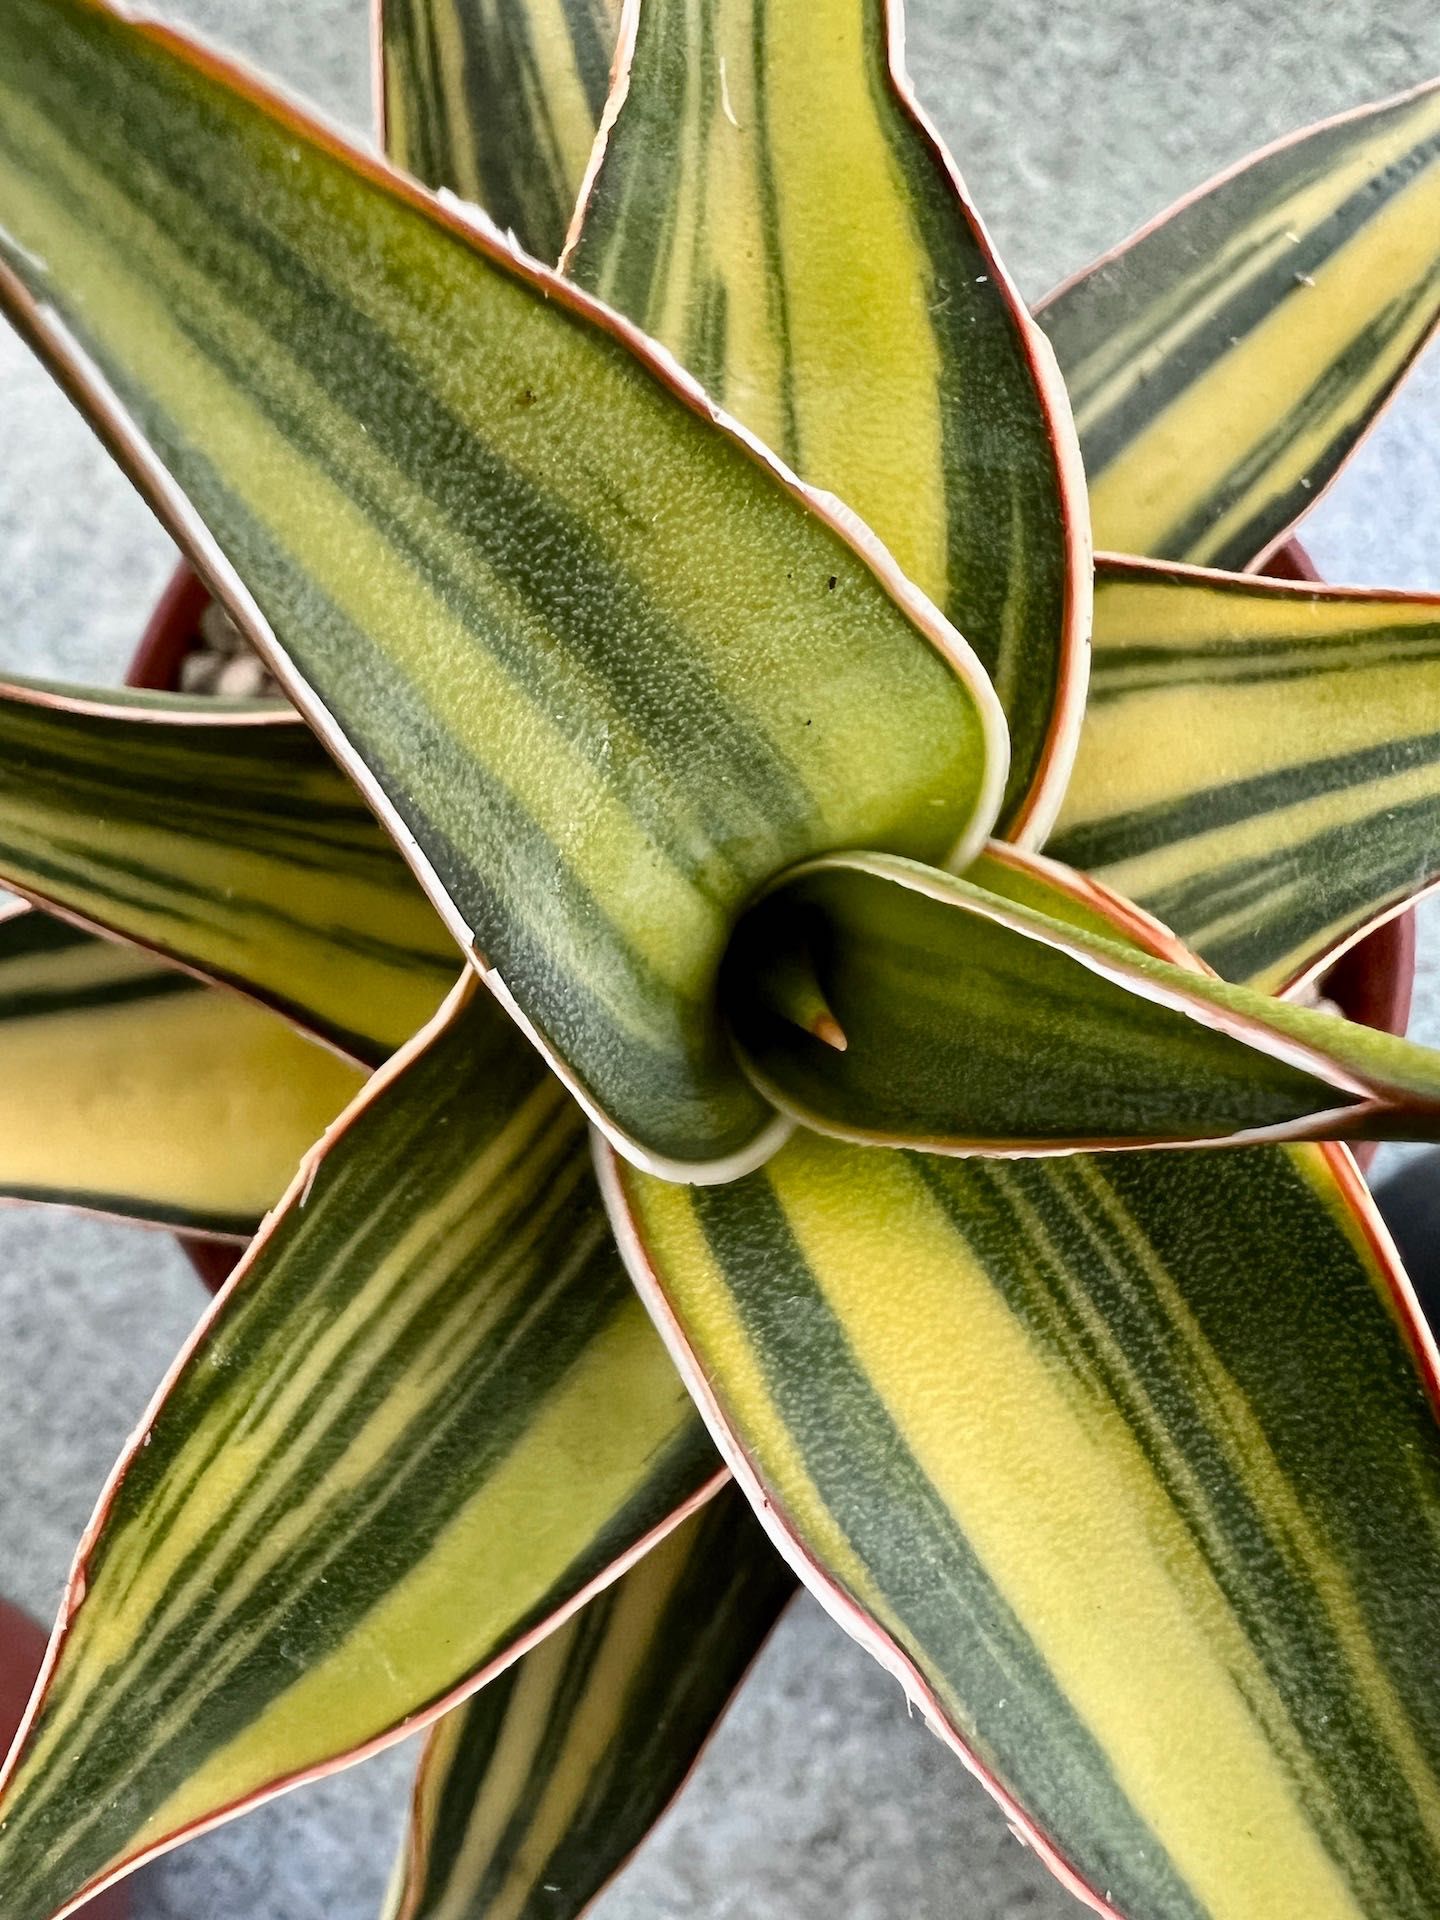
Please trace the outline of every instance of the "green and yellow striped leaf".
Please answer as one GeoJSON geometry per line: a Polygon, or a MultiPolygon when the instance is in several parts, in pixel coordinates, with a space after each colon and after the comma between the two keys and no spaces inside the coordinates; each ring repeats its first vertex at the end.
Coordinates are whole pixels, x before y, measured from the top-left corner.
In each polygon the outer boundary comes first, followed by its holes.
{"type": "Polygon", "coordinates": [[[460,939],[611,1137],[652,1166],[713,1175],[764,1157],[773,1119],[730,1057],[713,1004],[714,975],[739,903],[792,860],[841,844],[875,845],[929,859],[969,857],[994,816],[1005,772],[1004,722],[969,648],[867,534],[783,473],[620,319],[164,29],[129,24],[97,0],[10,0],[0,15],[0,227],[9,261],[0,297],[122,450],[301,707],[354,773],[460,939]]]}
{"type": "Polygon", "coordinates": [[[1310,977],[1369,927],[1440,877],[1440,596],[1334,589],[1105,559],[1097,569],[1095,647],[1090,696],[1076,766],[1048,852],[1094,873],[1148,908],[1225,977],[1279,992],[1310,977]]]}
{"type": "Polygon", "coordinates": [[[1329,483],[1428,339],[1440,314],[1440,82],[1318,125],[1259,153],[1183,201],[1057,291],[1037,311],[1067,379],[1088,475],[1094,538],[1101,548],[1242,570],[1266,556],[1329,483]]]}
{"type": "Polygon", "coordinates": [[[965,194],[952,162],[916,106],[902,67],[900,0],[817,0],[778,8],[759,0],[647,0],[626,18],[605,135],[565,270],[667,345],[708,390],[808,480],[831,491],[887,541],[907,573],[963,630],[993,679],[1009,724],[1013,752],[1003,817],[1008,835],[1043,837],[1061,797],[1084,702],[1090,564],[1083,478],[1066,397],[1045,340],[1032,323],[965,194]]]}
{"type": "Polygon", "coordinates": [[[759,1172],[724,1188],[682,1190],[610,1161],[606,1182],[637,1280],[761,1517],[828,1608],[897,1675],[937,1730],[964,1752],[1056,1869],[1103,1913],[1144,1920],[1433,1920],[1440,1873],[1440,1668],[1435,1659],[1435,1595],[1440,1589],[1440,1445],[1433,1354],[1354,1165],[1343,1148],[1266,1148],[1006,1162],[875,1151],[799,1133],[759,1172]]]}
{"type": "Polygon", "coordinates": [[[460,988],[429,1030],[381,1070],[307,1163],[173,1371],[101,1500],[73,1572],[54,1661],[0,1794],[0,1910],[8,1920],[45,1920],[78,1894],[291,1781],[321,1772],[399,1736],[479,1686],[667,1529],[717,1482],[715,1455],[617,1257],[594,1185],[584,1123],[568,1096],[473,981],[460,988]]]}
{"type": "Polygon", "coordinates": [[[216,1236],[247,1237],[287,1186],[303,1155],[358,1090],[362,1074],[264,1009],[209,987],[135,949],[96,938],[47,915],[21,908],[0,914],[0,1198],[74,1206],[216,1236]]]}
{"type": "Polygon", "coordinates": [[[1077,1148],[1245,1144],[1271,1139],[1440,1137],[1440,1053],[1319,1010],[1295,1006],[1210,977],[1172,940],[1158,957],[1137,942],[1134,916],[1094,929],[1100,889],[1082,891],[1081,924],[1067,908],[1067,890],[1086,883],[1033,857],[998,850],[963,879],[883,854],[836,854],[797,869],[747,917],[729,961],[727,1005],[738,1047],[756,1083],[781,1111],[820,1131],[862,1142],[962,1153],[1070,1152],[1077,1148]],[[1006,884],[1029,861],[1023,898],[1006,884]]]}
{"type": "Polygon", "coordinates": [[[260,999],[367,1065],[377,1065],[432,1017],[463,963],[457,948],[370,810],[297,715],[278,705],[235,709],[209,698],[58,688],[0,680],[0,882],[90,925],[130,940],[260,999]]]}
{"type": "Polygon", "coordinates": [[[670,1534],[638,1564],[463,1707],[435,1723],[420,1764],[410,1820],[385,1920],[574,1920],[639,1845],[681,1786],[779,1612],[796,1588],[793,1578],[738,1492],[729,1487],[670,1534]]]}
{"type": "Polygon", "coordinates": [[[384,144],[391,158],[431,187],[448,189],[483,208],[531,254],[553,264],[560,255],[606,100],[619,22],[620,0],[378,0],[384,144]]]}

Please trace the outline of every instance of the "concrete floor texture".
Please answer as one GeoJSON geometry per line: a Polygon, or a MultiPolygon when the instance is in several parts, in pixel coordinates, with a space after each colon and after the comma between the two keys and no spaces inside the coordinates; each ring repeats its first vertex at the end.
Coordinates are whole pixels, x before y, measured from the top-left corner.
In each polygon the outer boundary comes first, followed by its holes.
{"type": "MultiPolygon", "coordinates": [[[[1156,0],[912,0],[910,67],[1027,295],[1035,296],[1220,165],[1308,120],[1412,84],[1440,70],[1440,13],[1431,0],[1395,0],[1382,11],[1355,0],[1302,10],[1268,0],[1156,0]]],[[[843,1908],[852,1920],[1057,1920],[1080,1911],[1009,1834],[1004,1821],[955,1760],[907,1716],[898,1690],[807,1599],[788,1614],[680,1803],[598,1908],[603,1920],[750,1914],[824,1920],[843,1908]]],[[[166,1237],[68,1216],[14,1209],[0,1214],[0,1590],[48,1618],[103,1474],[203,1302],[196,1280],[166,1237]]],[[[0,661],[11,670],[83,680],[116,680],[175,557],[168,540],[20,346],[0,329],[0,661]]],[[[403,1809],[413,1750],[402,1747],[321,1786],[290,1795],[158,1862],[135,1888],[139,1920],[365,1920],[376,1912],[403,1809]]],[[[1304,536],[1328,578],[1440,589],[1440,354],[1433,352],[1337,488],[1313,513],[1304,536]]],[[[362,132],[369,126],[367,0],[165,0],[156,10],[219,38],[362,132]]],[[[1440,1042],[1440,913],[1425,912],[1415,1034],[1440,1042]]]]}

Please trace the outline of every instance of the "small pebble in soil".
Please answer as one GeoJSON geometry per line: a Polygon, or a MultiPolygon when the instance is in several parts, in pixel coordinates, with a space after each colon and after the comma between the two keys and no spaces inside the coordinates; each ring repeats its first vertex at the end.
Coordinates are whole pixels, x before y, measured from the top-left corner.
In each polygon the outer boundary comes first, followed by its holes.
{"type": "Polygon", "coordinates": [[[200,642],[182,661],[179,676],[181,691],[232,699],[283,698],[282,689],[223,608],[212,601],[199,618],[200,642]]]}

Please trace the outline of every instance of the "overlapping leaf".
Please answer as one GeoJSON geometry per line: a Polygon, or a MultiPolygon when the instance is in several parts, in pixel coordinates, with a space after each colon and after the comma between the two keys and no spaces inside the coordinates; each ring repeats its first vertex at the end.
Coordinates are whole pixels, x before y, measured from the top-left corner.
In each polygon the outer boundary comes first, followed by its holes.
{"type": "Polygon", "coordinates": [[[1066,890],[1085,883],[1021,854],[996,852],[962,879],[885,855],[835,854],[801,869],[775,888],[750,915],[734,949],[727,1003],[739,1047],[758,1083],[785,1113],[843,1138],[958,1152],[1072,1151],[1077,1147],[1226,1144],[1285,1138],[1434,1137],[1440,1133],[1440,1052],[1209,977],[1177,945],[1162,959],[1134,944],[1139,921],[1132,915],[1096,930],[1099,888],[1083,897],[1078,925],[1066,890]],[[809,978],[814,998],[796,1000],[794,981],[809,978]]]}
{"type": "Polygon", "coordinates": [[[456,947],[368,808],[296,714],[278,707],[227,708],[214,699],[45,687],[0,681],[0,881],[99,928],[108,930],[262,999],[363,1062],[378,1065],[432,1016],[463,963],[456,947]]]}
{"type": "Polygon", "coordinates": [[[1320,125],[1264,151],[1177,206],[1053,294],[1036,313],[1054,345],[1073,401],[1089,482],[1094,535],[1100,548],[1241,569],[1267,554],[1328,483],[1433,331],[1440,303],[1440,82],[1320,125]]]}
{"type": "Polygon", "coordinates": [[[1440,875],[1440,597],[1319,588],[1107,559],[1097,569],[1095,659],[1080,751],[1050,851],[1142,902],[1222,974],[1275,992],[1312,973],[1347,941],[1440,875]]]}
{"type": "Polygon", "coordinates": [[[209,1234],[247,1236],[285,1189],[303,1155],[358,1089],[362,1075],[274,1015],[197,981],[129,947],[104,941],[42,914],[23,909],[0,914],[0,1196],[70,1205],[209,1234]]]}
{"type": "Polygon", "coordinates": [[[824,0],[778,9],[754,0],[645,0],[622,38],[609,129],[565,270],[666,344],[705,387],[807,479],[830,490],[886,540],[908,574],[965,632],[993,679],[1010,725],[1012,757],[1005,812],[1007,831],[1044,833],[1062,791],[1083,703],[1089,599],[1085,493],[1064,389],[947,156],[913,102],[901,65],[899,0],[824,0]]]}
{"type": "Polygon", "coordinates": [[[607,95],[620,11],[619,0],[378,0],[385,148],[395,161],[432,187],[446,188],[481,206],[530,253],[552,264],[560,255],[607,95]]]}
{"type": "Polygon", "coordinates": [[[688,1400],[621,1268],[595,1191],[582,1117],[492,1003],[471,982],[420,1042],[379,1073],[310,1162],[178,1366],[103,1498],[72,1577],[58,1658],[15,1758],[0,1805],[0,1908],[9,1920],[42,1920],[84,1888],[288,1781],[380,1744],[500,1666],[681,1514],[714,1480],[718,1466],[688,1400]]]}
{"type": "Polygon", "coordinates": [[[1432,1920],[1440,1856],[1440,1715],[1432,1601],[1440,1578],[1440,1450],[1432,1363],[1386,1255],[1384,1236],[1344,1149],[1306,1147],[1005,1162],[874,1151],[799,1132],[762,1171],[723,1188],[685,1191],[612,1162],[608,1185],[637,1279],[745,1485],[804,1580],[904,1683],[933,1724],[967,1753],[1064,1876],[1105,1913],[1154,1920],[1432,1920]]]}
{"type": "MultiPolygon", "coordinates": [[[[427,1742],[388,1910],[398,1920],[506,1912],[558,1920],[580,1911],[644,1836],[678,1785],[793,1582],[734,1490],[723,1493],[473,1699],[437,1722],[427,1742]]],[[[571,0],[562,8],[449,4],[450,0],[391,0],[380,9],[385,135],[390,156],[426,181],[478,201],[540,258],[557,259],[603,103],[618,10],[594,0],[571,0]]]]}
{"type": "Polygon", "coordinates": [[[387,1911],[388,1920],[481,1920],[504,1913],[516,1920],[573,1920],[649,1831],[684,1779],[779,1611],[794,1591],[794,1580],[737,1491],[723,1491],[566,1624],[466,1705],[435,1724],[422,1757],[407,1836],[387,1911]]]}
{"type": "Polygon", "coordinates": [[[709,415],[701,398],[583,298],[161,31],[125,24],[96,0],[14,0],[0,17],[0,229],[9,235],[8,304],[120,443],[150,442],[136,470],[208,562],[233,611],[256,633],[302,708],[347,757],[461,939],[491,964],[528,1025],[614,1136],[650,1162],[721,1166],[761,1155],[768,1115],[729,1057],[712,1008],[713,977],[734,907],[761,881],[804,853],[853,842],[939,859],[986,828],[1004,778],[1003,727],[973,656],[868,538],[836,518],[709,415]]]}

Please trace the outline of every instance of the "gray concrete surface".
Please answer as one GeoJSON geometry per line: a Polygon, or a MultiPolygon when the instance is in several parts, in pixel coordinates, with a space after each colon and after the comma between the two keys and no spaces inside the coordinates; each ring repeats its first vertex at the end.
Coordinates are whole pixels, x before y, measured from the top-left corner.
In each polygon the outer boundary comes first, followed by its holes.
{"type": "MultiPolygon", "coordinates": [[[[1440,71],[1440,17],[1430,0],[1394,0],[1383,12],[1354,0],[1301,10],[1269,0],[1045,0],[913,0],[910,65],[1026,291],[1035,295],[1218,165],[1304,121],[1440,71]]],[[[954,1761],[907,1718],[898,1693],[807,1601],[787,1618],[678,1808],[603,1903],[603,1920],[746,1914],[824,1920],[841,1908],[854,1920],[1056,1920],[1079,1911],[1009,1837],[1003,1821],[954,1761]]],[[[195,1280],[165,1238],[69,1217],[14,1211],[0,1216],[0,1588],[40,1613],[52,1608],[74,1542],[109,1463],[202,1302],[195,1280]]],[[[101,680],[117,677],[173,558],[167,540],[16,343],[0,333],[0,660],[9,668],[101,680]]],[[[136,1892],[140,1920],[363,1920],[375,1912],[402,1808],[410,1753],[402,1748],[326,1784],[292,1795],[158,1863],[136,1892]]],[[[1306,531],[1314,555],[1331,578],[1440,588],[1440,357],[1434,355],[1306,531]]],[[[364,0],[176,0],[159,10],[214,33],[357,127],[369,117],[364,0]]],[[[1440,1044],[1440,914],[1427,914],[1416,1032],[1440,1044]]]]}

